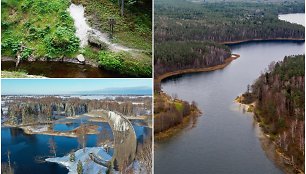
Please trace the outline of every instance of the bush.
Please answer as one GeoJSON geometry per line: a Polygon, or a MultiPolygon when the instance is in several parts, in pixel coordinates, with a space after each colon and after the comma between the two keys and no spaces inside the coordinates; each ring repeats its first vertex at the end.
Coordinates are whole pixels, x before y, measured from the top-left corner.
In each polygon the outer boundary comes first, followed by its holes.
{"type": "Polygon", "coordinates": [[[116,53],[105,51],[101,51],[99,55],[99,65],[103,68],[107,70],[119,72],[119,73],[132,76],[139,77],[150,77],[151,75],[151,65],[144,64],[143,62],[140,62],[140,60],[131,58],[131,55],[125,52],[116,53]]]}
{"type": "Polygon", "coordinates": [[[50,57],[63,56],[71,56],[71,54],[75,53],[78,51],[79,47],[79,39],[74,35],[74,31],[73,30],[66,27],[63,27],[59,26],[61,27],[57,27],[55,32],[51,35],[46,38],[45,39],[44,41],[46,45],[48,54],[50,57]]]}
{"type": "Polygon", "coordinates": [[[77,173],[79,174],[83,174],[83,166],[81,161],[78,161],[77,168],[77,173]]]}

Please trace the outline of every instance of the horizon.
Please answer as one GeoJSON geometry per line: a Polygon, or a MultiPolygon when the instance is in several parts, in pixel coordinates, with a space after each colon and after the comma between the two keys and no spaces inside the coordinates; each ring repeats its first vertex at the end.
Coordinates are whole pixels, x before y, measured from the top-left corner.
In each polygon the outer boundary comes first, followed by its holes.
{"type": "Polygon", "coordinates": [[[2,79],[1,84],[1,91],[3,96],[6,95],[152,95],[152,83],[150,79],[34,79],[2,79]]]}

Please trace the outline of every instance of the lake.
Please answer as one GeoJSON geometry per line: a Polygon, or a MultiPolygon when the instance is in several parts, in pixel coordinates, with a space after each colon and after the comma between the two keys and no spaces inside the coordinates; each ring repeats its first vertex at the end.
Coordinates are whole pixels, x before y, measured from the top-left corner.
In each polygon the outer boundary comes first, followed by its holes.
{"type": "Polygon", "coordinates": [[[198,108],[204,113],[197,120],[196,128],[183,130],[175,136],[165,141],[156,143],[155,156],[155,173],[161,174],[174,173],[180,174],[181,173],[236,174],[256,174],[261,173],[278,174],[283,173],[266,154],[259,139],[260,130],[251,113],[243,113],[239,107],[239,104],[234,103],[234,99],[239,95],[245,92],[248,84],[252,84],[272,61],[282,61],[285,55],[305,54],[305,45],[304,41],[255,41],[240,44],[230,45],[233,53],[242,55],[223,69],[210,72],[195,73],[176,76],[166,79],[162,83],[162,90],[170,95],[177,94],[178,98],[191,102],[194,101],[198,104],[198,108]]]}
{"type": "MultiPolygon", "coordinates": [[[[16,174],[25,174],[23,173],[40,174],[42,173],[47,174],[64,174],[69,173],[67,169],[55,163],[51,163],[45,162],[41,163],[39,159],[43,160],[47,157],[52,155],[50,152],[49,144],[48,143],[51,138],[55,141],[57,148],[57,157],[65,156],[68,153],[73,149],[75,150],[79,149],[79,144],[77,138],[66,137],[60,136],[53,136],[36,134],[32,135],[25,134],[23,130],[18,128],[1,127],[1,151],[2,149],[1,158],[1,162],[7,162],[7,151],[9,150],[11,153],[10,157],[16,174]]],[[[133,125],[136,133],[138,143],[142,143],[145,138],[151,137],[151,128],[133,125]]],[[[73,120],[73,122],[66,124],[62,123],[58,123],[53,126],[53,129],[57,131],[63,131],[63,132],[71,130],[79,126],[81,120],[73,120]]],[[[97,143],[97,135],[88,135],[87,143],[86,147],[95,147],[97,143]]],[[[92,124],[98,125],[100,131],[102,127],[107,130],[107,132],[111,134],[111,129],[108,123],[102,122],[89,122],[92,124]]],[[[109,152],[111,156],[113,153],[112,148],[109,152]]],[[[108,136],[112,139],[112,134],[108,136]]]]}

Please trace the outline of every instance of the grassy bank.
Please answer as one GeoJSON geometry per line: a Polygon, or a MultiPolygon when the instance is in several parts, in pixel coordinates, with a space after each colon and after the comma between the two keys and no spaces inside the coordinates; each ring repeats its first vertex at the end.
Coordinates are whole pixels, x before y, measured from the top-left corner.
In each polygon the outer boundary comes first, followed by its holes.
{"type": "Polygon", "coordinates": [[[31,75],[29,75],[25,72],[21,71],[11,71],[13,72],[7,71],[1,71],[1,77],[4,78],[46,78],[42,76],[31,75]]]}
{"type": "MultiPolygon", "coordinates": [[[[115,2],[108,0],[99,1],[95,0],[92,1],[86,0],[79,1],[75,3],[82,3],[86,8],[86,14],[92,27],[106,33],[109,33],[109,28],[108,19],[111,17],[116,20],[115,31],[112,41],[126,46],[126,47],[138,49],[136,51],[132,51],[116,53],[111,51],[106,48],[98,48],[89,46],[80,50],[79,40],[75,35],[75,29],[73,20],[67,10],[69,8],[70,2],[66,0],[56,0],[52,1],[38,0],[6,0],[1,2],[2,6],[1,19],[2,32],[1,40],[2,56],[11,57],[15,59],[27,60],[31,61],[38,60],[45,60],[63,58],[74,58],[80,53],[84,54],[86,60],[90,60],[91,64],[97,64],[102,68],[133,77],[151,77],[152,75],[151,28],[151,5],[146,3],[126,4],[125,15],[120,17],[120,9],[115,2]]],[[[12,74],[6,73],[8,77],[16,77],[12,74]]]]}

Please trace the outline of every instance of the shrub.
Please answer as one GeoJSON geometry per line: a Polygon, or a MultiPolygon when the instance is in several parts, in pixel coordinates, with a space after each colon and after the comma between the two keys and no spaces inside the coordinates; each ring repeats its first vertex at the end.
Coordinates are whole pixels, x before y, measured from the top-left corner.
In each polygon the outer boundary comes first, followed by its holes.
{"type": "Polygon", "coordinates": [[[151,76],[151,65],[144,64],[144,63],[137,59],[133,59],[129,53],[125,52],[116,53],[105,51],[101,51],[99,55],[99,65],[107,70],[119,72],[119,73],[132,76],[139,77],[147,77],[151,76]]]}
{"type": "Polygon", "coordinates": [[[58,27],[57,27],[55,32],[47,37],[44,41],[46,45],[48,54],[50,57],[63,56],[71,56],[72,54],[77,52],[79,48],[79,39],[74,35],[74,31],[73,30],[66,27],[62,27],[60,26],[58,27]]]}

